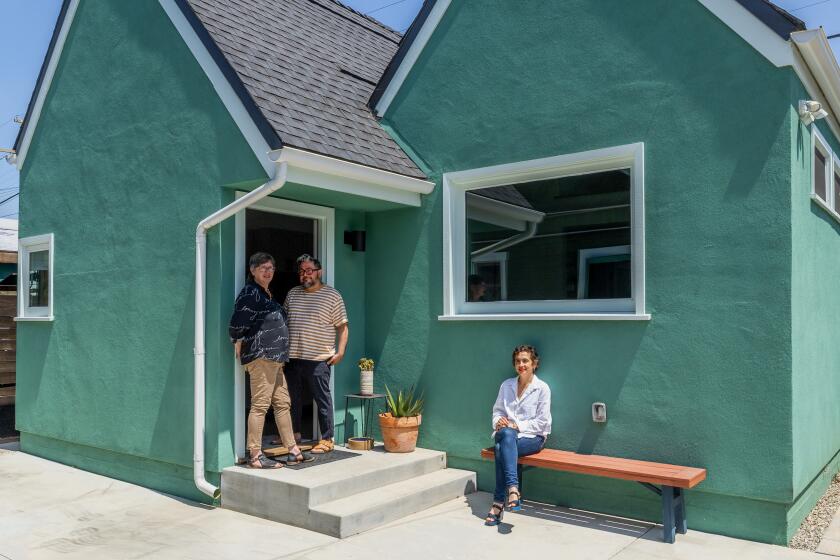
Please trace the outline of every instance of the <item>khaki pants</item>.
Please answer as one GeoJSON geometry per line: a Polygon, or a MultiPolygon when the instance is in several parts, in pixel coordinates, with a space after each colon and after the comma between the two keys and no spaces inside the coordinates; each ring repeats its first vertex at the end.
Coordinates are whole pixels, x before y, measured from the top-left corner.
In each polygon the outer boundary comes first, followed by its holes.
{"type": "Polygon", "coordinates": [[[245,368],[250,377],[251,401],[247,430],[247,447],[249,451],[260,451],[262,447],[262,435],[266,412],[270,405],[273,409],[279,435],[284,445],[289,449],[295,445],[290,412],[290,398],[287,384],[283,371],[284,363],[262,359],[258,359],[247,364],[245,368]]]}

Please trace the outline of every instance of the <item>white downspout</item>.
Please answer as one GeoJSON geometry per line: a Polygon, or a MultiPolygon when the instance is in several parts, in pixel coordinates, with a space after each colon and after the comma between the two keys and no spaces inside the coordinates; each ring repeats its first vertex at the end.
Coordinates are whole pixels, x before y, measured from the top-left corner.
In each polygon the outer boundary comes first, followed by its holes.
{"type": "Polygon", "coordinates": [[[215,499],[220,498],[220,489],[207,481],[205,477],[204,441],[205,435],[205,310],[206,256],[206,236],[209,229],[281,188],[286,183],[288,163],[284,162],[276,162],[275,175],[268,182],[200,221],[196,229],[195,313],[194,382],[194,453],[193,457],[195,485],[201,492],[215,499]]]}
{"type": "Polygon", "coordinates": [[[471,257],[475,258],[484,254],[500,250],[519,244],[533,237],[537,233],[538,222],[529,221],[527,222],[526,231],[505,239],[499,241],[488,246],[471,252],[471,257]]]}

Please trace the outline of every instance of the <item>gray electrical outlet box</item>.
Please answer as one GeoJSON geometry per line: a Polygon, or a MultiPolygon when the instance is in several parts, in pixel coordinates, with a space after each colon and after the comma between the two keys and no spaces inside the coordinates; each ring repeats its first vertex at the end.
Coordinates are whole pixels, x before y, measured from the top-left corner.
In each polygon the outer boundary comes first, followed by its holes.
{"type": "Polygon", "coordinates": [[[592,418],[593,422],[599,423],[603,423],[607,421],[607,412],[605,403],[600,402],[592,403],[592,418]]]}

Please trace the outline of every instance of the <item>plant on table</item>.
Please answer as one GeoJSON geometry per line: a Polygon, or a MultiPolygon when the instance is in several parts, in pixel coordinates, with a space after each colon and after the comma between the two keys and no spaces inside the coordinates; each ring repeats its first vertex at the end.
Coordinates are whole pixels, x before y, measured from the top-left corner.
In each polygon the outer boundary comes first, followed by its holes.
{"type": "Polygon", "coordinates": [[[360,369],[360,390],[359,394],[364,395],[369,395],[373,394],[373,377],[374,359],[363,357],[357,362],[360,369]]]}

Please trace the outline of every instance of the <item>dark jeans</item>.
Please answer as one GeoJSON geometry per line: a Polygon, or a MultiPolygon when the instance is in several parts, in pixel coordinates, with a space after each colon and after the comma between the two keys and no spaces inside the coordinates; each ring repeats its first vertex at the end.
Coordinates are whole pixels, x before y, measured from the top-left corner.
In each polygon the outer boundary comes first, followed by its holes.
{"type": "Polygon", "coordinates": [[[511,428],[503,428],[495,433],[495,455],[496,483],[494,495],[494,502],[505,503],[507,487],[519,486],[517,466],[517,461],[519,457],[535,454],[541,450],[545,442],[545,438],[541,436],[530,438],[517,438],[518,432],[511,428]]]}
{"type": "Polygon", "coordinates": [[[300,432],[302,413],[302,391],[304,384],[307,384],[315,402],[322,439],[332,439],[334,430],[332,394],[330,392],[330,379],[331,373],[330,366],[324,361],[317,361],[294,359],[290,359],[286,367],[286,378],[289,386],[291,397],[291,409],[293,428],[296,433],[300,432]]]}

